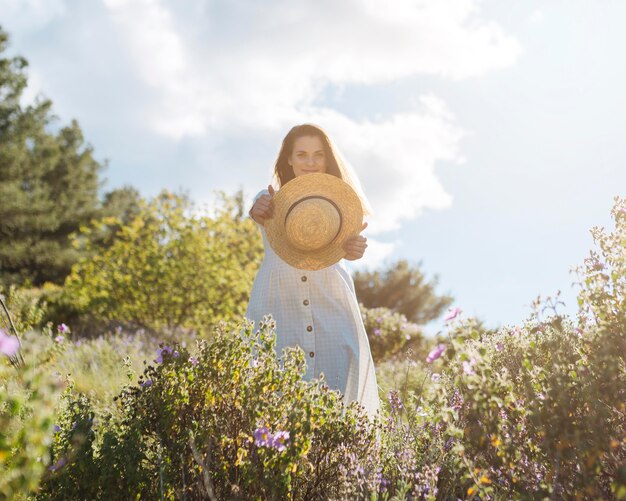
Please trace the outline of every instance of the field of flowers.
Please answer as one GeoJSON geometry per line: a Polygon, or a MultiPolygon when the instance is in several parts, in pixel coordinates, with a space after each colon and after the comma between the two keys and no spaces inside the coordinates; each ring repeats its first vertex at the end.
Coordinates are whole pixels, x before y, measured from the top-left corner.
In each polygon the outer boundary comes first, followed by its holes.
{"type": "Polygon", "coordinates": [[[618,198],[612,211],[615,227],[610,231],[592,229],[596,246],[578,270],[579,312],[575,319],[559,315],[558,297],[536,300],[534,313],[519,325],[489,331],[457,309],[450,310],[436,339],[426,341],[415,326],[400,315],[381,308],[363,312],[376,364],[383,410],[372,422],[356,404],[345,405],[340,394],[330,390],[322,381],[301,381],[305,359],[299,348],[276,355],[273,319],[254,327],[244,320],[219,323],[210,334],[189,329],[173,338],[166,330],[114,328],[98,337],[77,336],[64,322],[47,322],[47,310],[24,290],[5,290],[4,301],[14,323],[0,323],[0,499],[430,499],[626,499],[626,200],[618,198]]]}

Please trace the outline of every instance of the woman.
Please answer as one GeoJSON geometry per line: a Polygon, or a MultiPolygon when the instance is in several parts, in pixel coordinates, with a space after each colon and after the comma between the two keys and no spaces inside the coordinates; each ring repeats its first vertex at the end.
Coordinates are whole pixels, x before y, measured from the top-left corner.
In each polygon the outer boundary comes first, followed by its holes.
{"type": "MultiPolygon", "coordinates": [[[[320,270],[311,271],[294,268],[282,260],[269,245],[263,224],[273,216],[273,203],[274,189],[271,185],[256,196],[250,215],[260,226],[265,249],[265,256],[254,282],[246,316],[257,323],[270,313],[276,322],[276,347],[278,354],[287,346],[300,346],[305,353],[307,368],[305,379],[309,380],[322,374],[330,388],[339,390],[344,394],[345,402],[358,401],[372,418],[379,408],[378,390],[372,356],[351,277],[342,262],[320,270]]],[[[317,172],[331,174],[342,179],[353,187],[360,198],[365,214],[371,212],[356,177],[321,128],[310,124],[294,126],[284,139],[275,166],[275,182],[279,188],[296,177],[317,172]]],[[[344,242],[345,259],[354,260],[362,258],[367,245],[365,236],[357,235],[344,242]]]]}

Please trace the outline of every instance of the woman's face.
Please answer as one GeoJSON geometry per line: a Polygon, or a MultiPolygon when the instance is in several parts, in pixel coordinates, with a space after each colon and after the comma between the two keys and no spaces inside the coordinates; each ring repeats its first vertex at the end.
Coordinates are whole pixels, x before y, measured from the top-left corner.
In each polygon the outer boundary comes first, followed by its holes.
{"type": "Polygon", "coordinates": [[[317,172],[322,173],[327,173],[327,161],[325,152],[322,141],[319,137],[313,136],[304,136],[296,139],[294,145],[292,152],[288,159],[288,163],[292,166],[295,177],[302,175],[317,172]]]}

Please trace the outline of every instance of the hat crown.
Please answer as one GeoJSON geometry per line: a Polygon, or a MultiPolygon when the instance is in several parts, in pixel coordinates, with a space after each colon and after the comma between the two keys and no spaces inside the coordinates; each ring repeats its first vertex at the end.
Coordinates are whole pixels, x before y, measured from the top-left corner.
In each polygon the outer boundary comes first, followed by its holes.
{"type": "Polygon", "coordinates": [[[335,239],[341,228],[342,221],[341,214],[334,202],[322,196],[310,196],[297,201],[289,208],[285,218],[285,230],[287,238],[294,247],[303,251],[314,251],[327,246],[335,239]]]}

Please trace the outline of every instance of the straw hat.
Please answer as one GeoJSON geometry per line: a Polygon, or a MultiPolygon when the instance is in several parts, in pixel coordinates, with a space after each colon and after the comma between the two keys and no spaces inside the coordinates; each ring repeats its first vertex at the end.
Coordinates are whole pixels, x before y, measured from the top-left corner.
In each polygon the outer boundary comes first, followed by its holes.
{"type": "Polygon", "coordinates": [[[342,247],[344,242],[350,237],[358,235],[362,228],[363,211],[360,199],[350,185],[335,176],[323,173],[312,173],[299,176],[286,183],[274,196],[274,215],[264,223],[269,243],[278,256],[290,265],[300,269],[317,270],[333,265],[346,255],[342,247]]]}

